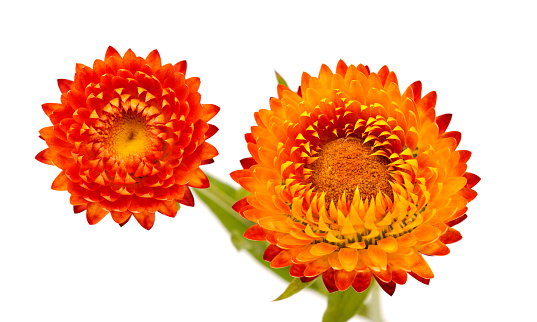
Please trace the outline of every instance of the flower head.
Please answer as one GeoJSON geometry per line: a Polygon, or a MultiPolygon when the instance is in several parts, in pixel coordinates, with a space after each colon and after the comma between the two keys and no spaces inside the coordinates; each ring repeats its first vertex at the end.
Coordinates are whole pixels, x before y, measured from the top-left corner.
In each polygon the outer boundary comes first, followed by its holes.
{"type": "Polygon", "coordinates": [[[112,47],[108,47],[104,60],[95,60],[92,68],[77,63],[74,81],[59,79],[58,84],[62,94],[60,104],[52,103],[43,104],[43,109],[54,125],[40,129],[40,135],[46,142],[48,147],[36,156],[37,161],[56,166],[62,170],[51,185],[53,190],[66,190],[71,194],[70,201],[76,213],[86,210],[87,221],[94,225],[110,212],[114,221],[121,225],[125,224],[133,215],[144,228],[149,229],[153,226],[156,211],[174,218],[178,209],[177,202],[192,206],[193,198],[189,187],[204,188],[209,186],[208,179],[198,166],[210,163],[219,152],[206,140],[217,132],[218,128],[207,123],[220,109],[213,104],[201,104],[198,89],[201,81],[195,77],[185,79],[186,61],[163,65],[157,50],[152,51],[145,59],[138,57],[130,49],[122,56],[112,47]]]}
{"type": "Polygon", "coordinates": [[[236,203],[234,207],[243,217],[256,223],[244,233],[246,238],[270,242],[263,256],[273,268],[290,267],[290,274],[305,281],[321,276],[327,289],[331,292],[352,287],[359,292],[365,291],[374,277],[387,294],[393,294],[396,284],[405,284],[408,274],[427,285],[434,274],[422,255],[447,255],[450,251],[447,245],[462,239],[461,234],[452,227],[466,218],[467,204],[478,195],[472,188],[481,178],[466,171],[471,152],[457,149],[462,135],[458,132],[445,132],[452,115],[435,116],[436,92],[421,97],[421,82],[412,83],[401,95],[395,74],[385,66],[373,74],[366,65],[348,66],[340,60],[335,73],[323,64],[318,77],[303,74],[298,94],[282,85],[278,85],[278,98],[271,98],[269,110],[261,110],[255,113],[256,126],[246,136],[248,149],[252,156],[241,161],[243,168],[230,174],[233,179],[252,194],[236,203]]]}

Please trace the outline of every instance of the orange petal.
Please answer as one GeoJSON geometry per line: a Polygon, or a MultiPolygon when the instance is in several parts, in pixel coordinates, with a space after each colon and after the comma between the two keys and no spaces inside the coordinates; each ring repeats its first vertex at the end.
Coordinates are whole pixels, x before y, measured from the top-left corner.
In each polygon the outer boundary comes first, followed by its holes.
{"type": "Polygon", "coordinates": [[[387,253],[391,253],[396,252],[398,248],[398,244],[397,240],[393,237],[389,236],[391,237],[387,237],[378,241],[377,244],[381,249],[387,253]]]}
{"type": "Polygon", "coordinates": [[[418,241],[431,241],[435,239],[440,235],[441,231],[437,228],[427,224],[423,224],[419,226],[412,232],[418,241]]]}
{"type": "Polygon", "coordinates": [[[209,180],[205,174],[200,168],[196,168],[190,172],[191,174],[190,181],[188,181],[188,185],[191,187],[196,188],[208,188],[210,184],[209,185],[209,180]]]}
{"type": "Polygon", "coordinates": [[[414,255],[412,259],[411,260],[411,271],[423,278],[430,279],[431,279],[435,276],[427,263],[419,253],[414,253],[414,255]]]}
{"type": "Polygon", "coordinates": [[[344,270],[349,272],[355,269],[356,266],[358,262],[358,252],[356,249],[348,248],[341,248],[339,251],[338,258],[344,270]]]}
{"type": "Polygon", "coordinates": [[[112,217],[115,222],[119,224],[122,224],[129,220],[129,219],[131,216],[132,215],[130,211],[122,212],[118,212],[112,211],[111,214],[112,217]]]}
{"type": "Polygon", "coordinates": [[[63,191],[67,190],[67,188],[69,181],[65,174],[65,171],[62,171],[55,179],[52,184],[51,189],[58,191],[63,191]]]}
{"type": "Polygon", "coordinates": [[[422,253],[426,255],[444,256],[450,253],[450,249],[442,242],[440,241],[436,241],[434,242],[421,247],[419,250],[422,253]]]}
{"type": "Polygon", "coordinates": [[[159,53],[156,49],[152,51],[151,51],[147,57],[146,60],[147,64],[154,69],[160,68],[162,66],[161,63],[161,58],[159,53]]]}
{"type": "Polygon", "coordinates": [[[170,217],[175,217],[177,213],[178,209],[178,206],[176,201],[174,200],[170,200],[172,201],[162,201],[160,204],[158,211],[163,214],[170,217]]]}
{"type": "Polygon", "coordinates": [[[331,267],[329,262],[327,258],[325,257],[321,257],[314,261],[309,264],[308,265],[304,271],[304,276],[311,277],[321,274],[331,267]]]}
{"type": "Polygon", "coordinates": [[[310,248],[310,252],[315,256],[324,256],[332,253],[339,248],[338,246],[326,243],[322,242],[324,243],[319,243],[314,245],[310,248]]]}
{"type": "Polygon", "coordinates": [[[106,215],[110,212],[104,209],[103,209],[99,203],[89,203],[87,207],[86,215],[88,223],[92,225],[96,224],[106,216],[106,215]]]}
{"type": "Polygon", "coordinates": [[[211,159],[218,155],[218,152],[216,148],[212,145],[209,143],[205,142],[200,145],[196,151],[201,160],[211,159]]]}
{"type": "Polygon", "coordinates": [[[220,110],[220,109],[217,105],[211,104],[202,104],[203,108],[203,114],[201,118],[203,121],[207,122],[213,118],[220,110]]]}
{"type": "Polygon", "coordinates": [[[367,250],[367,254],[369,258],[373,264],[374,265],[382,270],[386,270],[387,262],[387,257],[386,252],[382,250],[379,246],[375,245],[370,245],[367,250]]]}

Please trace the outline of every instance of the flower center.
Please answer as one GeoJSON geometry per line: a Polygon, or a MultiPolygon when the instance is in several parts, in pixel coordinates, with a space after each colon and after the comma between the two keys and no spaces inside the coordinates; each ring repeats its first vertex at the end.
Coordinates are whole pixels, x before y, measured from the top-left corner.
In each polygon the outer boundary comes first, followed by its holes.
{"type": "Polygon", "coordinates": [[[363,144],[363,140],[352,137],[338,139],[330,142],[323,146],[318,156],[319,158],[309,166],[312,171],[311,180],[314,189],[319,192],[326,192],[326,202],[332,200],[336,203],[344,192],[347,197],[353,196],[357,187],[359,189],[360,195],[363,200],[368,200],[375,197],[379,191],[385,194],[393,200],[393,192],[389,182],[391,178],[388,169],[389,159],[383,156],[375,155],[371,156],[372,150],[370,144],[363,144]]]}
{"type": "Polygon", "coordinates": [[[148,131],[149,127],[146,123],[143,117],[135,113],[126,113],[116,120],[110,128],[108,134],[109,145],[116,155],[125,158],[132,154],[143,154],[151,145],[150,135],[148,131]]]}

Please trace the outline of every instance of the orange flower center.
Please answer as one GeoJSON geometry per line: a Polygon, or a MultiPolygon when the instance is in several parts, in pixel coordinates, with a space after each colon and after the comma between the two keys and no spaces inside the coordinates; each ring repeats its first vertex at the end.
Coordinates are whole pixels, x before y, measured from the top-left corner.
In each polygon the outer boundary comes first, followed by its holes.
{"type": "Polygon", "coordinates": [[[136,113],[129,112],[122,115],[113,122],[108,132],[108,146],[116,155],[126,159],[129,155],[136,154],[143,155],[150,148],[151,144],[149,128],[145,121],[145,118],[136,113]]]}
{"type": "Polygon", "coordinates": [[[354,195],[356,188],[358,188],[362,199],[367,200],[376,196],[379,191],[387,195],[393,200],[393,192],[389,182],[391,177],[388,171],[389,160],[385,157],[377,155],[371,155],[373,151],[370,144],[363,144],[363,140],[353,137],[347,137],[334,140],[322,147],[317,159],[309,166],[312,171],[311,180],[314,189],[319,192],[325,192],[327,201],[333,200],[336,203],[344,192],[347,197],[354,195]]]}

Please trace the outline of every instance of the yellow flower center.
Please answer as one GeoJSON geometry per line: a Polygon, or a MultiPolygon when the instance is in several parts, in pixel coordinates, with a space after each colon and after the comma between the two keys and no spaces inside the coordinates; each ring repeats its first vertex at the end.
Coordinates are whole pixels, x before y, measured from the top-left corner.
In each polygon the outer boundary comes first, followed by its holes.
{"type": "Polygon", "coordinates": [[[143,154],[151,146],[150,133],[148,132],[149,128],[143,117],[136,113],[127,113],[116,119],[110,128],[108,134],[108,139],[109,147],[114,151],[116,155],[125,159],[132,154],[143,154]]]}
{"type": "Polygon", "coordinates": [[[314,189],[319,192],[325,192],[327,201],[333,200],[336,203],[344,192],[347,197],[354,195],[356,188],[359,189],[360,195],[363,200],[368,200],[375,197],[379,191],[385,194],[393,200],[393,192],[389,182],[391,178],[388,169],[389,160],[385,157],[377,155],[371,155],[373,151],[370,144],[363,144],[363,140],[353,137],[347,137],[338,139],[330,142],[323,146],[319,154],[319,158],[309,166],[312,171],[311,180],[314,189]]]}

